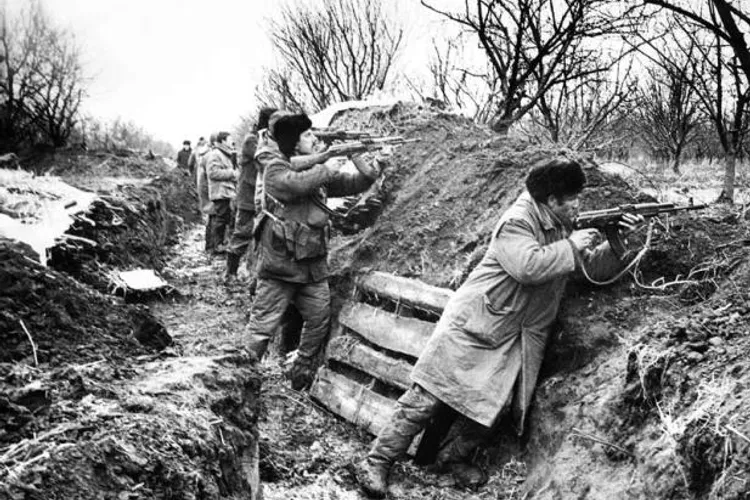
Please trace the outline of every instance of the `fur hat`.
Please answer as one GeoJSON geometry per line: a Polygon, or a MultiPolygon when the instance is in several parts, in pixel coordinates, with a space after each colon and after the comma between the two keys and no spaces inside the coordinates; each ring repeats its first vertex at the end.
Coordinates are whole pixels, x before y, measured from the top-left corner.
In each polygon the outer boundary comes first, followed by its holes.
{"type": "Polygon", "coordinates": [[[559,158],[540,162],[533,166],[528,175],[526,182],[527,189],[536,202],[547,203],[549,196],[554,196],[559,199],[565,196],[572,196],[581,192],[585,184],[586,180],[582,167],[578,162],[572,160],[559,158]]]}
{"type": "Polygon", "coordinates": [[[276,141],[281,152],[288,156],[291,156],[303,132],[304,132],[312,127],[312,123],[308,116],[304,114],[291,114],[280,117],[272,123],[274,125],[269,124],[271,135],[276,141]]]}
{"type": "Polygon", "coordinates": [[[291,112],[286,110],[277,110],[271,115],[268,121],[268,131],[272,138],[276,138],[274,133],[276,124],[281,118],[295,115],[291,112]]]}

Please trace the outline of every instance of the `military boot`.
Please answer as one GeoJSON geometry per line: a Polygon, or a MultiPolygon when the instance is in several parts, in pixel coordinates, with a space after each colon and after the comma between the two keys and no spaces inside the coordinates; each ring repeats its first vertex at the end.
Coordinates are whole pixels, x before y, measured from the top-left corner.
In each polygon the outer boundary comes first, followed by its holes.
{"type": "Polygon", "coordinates": [[[475,490],[484,485],[488,482],[488,476],[484,470],[479,466],[467,463],[457,463],[451,465],[451,472],[456,482],[456,484],[462,487],[475,490]]]}
{"type": "Polygon", "coordinates": [[[387,480],[390,467],[390,464],[378,462],[366,458],[355,465],[355,473],[356,479],[363,491],[369,496],[375,498],[385,498],[387,491],[387,480]]]}
{"type": "Polygon", "coordinates": [[[296,355],[296,351],[287,356],[291,361],[288,368],[285,373],[286,378],[290,380],[292,389],[299,391],[308,389],[312,384],[315,375],[315,371],[313,365],[313,360],[307,357],[296,355]]]}

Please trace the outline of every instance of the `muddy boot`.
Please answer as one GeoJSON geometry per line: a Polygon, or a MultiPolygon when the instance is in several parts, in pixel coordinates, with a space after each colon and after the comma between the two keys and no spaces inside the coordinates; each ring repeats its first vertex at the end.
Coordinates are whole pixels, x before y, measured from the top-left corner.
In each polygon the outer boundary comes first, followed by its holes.
{"type": "Polygon", "coordinates": [[[466,463],[457,463],[451,465],[451,472],[458,486],[471,489],[477,489],[488,482],[488,477],[485,471],[481,467],[466,463]]]}
{"type": "Polygon", "coordinates": [[[376,462],[366,458],[355,465],[355,474],[357,482],[365,493],[372,498],[385,498],[387,491],[387,481],[390,465],[386,463],[376,462]]]}
{"type": "Polygon", "coordinates": [[[226,260],[226,268],[224,278],[225,283],[230,283],[237,280],[237,274],[241,256],[237,254],[232,253],[228,253],[226,260]]]}
{"type": "Polygon", "coordinates": [[[292,389],[299,391],[308,389],[312,384],[315,375],[315,371],[313,365],[313,359],[297,355],[295,356],[296,352],[290,356],[292,360],[288,368],[285,373],[285,377],[290,380],[292,389]]]}

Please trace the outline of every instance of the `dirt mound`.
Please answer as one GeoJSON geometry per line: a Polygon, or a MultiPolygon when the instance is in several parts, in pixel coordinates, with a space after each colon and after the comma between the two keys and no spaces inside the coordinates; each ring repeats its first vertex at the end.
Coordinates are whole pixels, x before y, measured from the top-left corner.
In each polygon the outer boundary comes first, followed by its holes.
{"type": "Polygon", "coordinates": [[[22,362],[33,364],[32,349],[24,328],[28,330],[36,345],[38,362],[42,364],[81,363],[98,359],[102,356],[118,359],[146,352],[132,336],[141,322],[146,320],[148,314],[139,308],[119,304],[107,297],[84,286],[67,275],[42,266],[25,254],[23,248],[4,239],[0,244],[0,332],[0,342],[3,346],[0,363],[22,362]]]}
{"type": "Polygon", "coordinates": [[[81,178],[90,177],[94,179],[108,177],[131,178],[152,178],[166,173],[169,169],[168,164],[161,158],[142,153],[127,151],[120,152],[68,150],[55,150],[50,152],[41,151],[21,159],[21,167],[39,174],[57,175],[69,178],[81,178]]]}
{"type": "Polygon", "coordinates": [[[105,185],[107,192],[76,220],[63,242],[51,250],[50,268],[40,265],[32,249],[5,239],[0,242],[0,413],[0,498],[18,499],[99,498],[143,499],[164,498],[259,498],[257,419],[260,378],[250,357],[237,348],[224,348],[222,356],[180,357],[181,345],[163,349],[172,339],[147,307],[127,305],[122,299],[101,293],[109,290],[109,273],[134,267],[161,268],[184,223],[197,220],[195,193],[192,180],[187,173],[173,170],[156,177],[105,185]]]}
{"type": "Polygon", "coordinates": [[[70,274],[80,281],[91,285],[102,291],[112,291],[116,281],[111,276],[113,272],[142,268],[162,269],[169,247],[174,244],[184,227],[201,219],[197,207],[197,195],[191,177],[185,171],[173,170],[143,185],[122,185],[117,191],[100,197],[86,213],[79,214],[67,234],[74,237],[52,248],[49,253],[49,265],[70,274]]]}

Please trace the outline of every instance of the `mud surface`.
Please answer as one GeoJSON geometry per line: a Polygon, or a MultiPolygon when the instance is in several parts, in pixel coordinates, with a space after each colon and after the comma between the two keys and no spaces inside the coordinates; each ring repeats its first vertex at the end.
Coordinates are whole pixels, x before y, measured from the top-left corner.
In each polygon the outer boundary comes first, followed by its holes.
{"type": "Polygon", "coordinates": [[[64,254],[67,265],[44,267],[34,260],[31,249],[4,239],[0,243],[0,340],[3,346],[0,361],[0,499],[122,499],[259,497],[257,418],[260,378],[253,359],[240,349],[232,348],[202,356],[183,354],[183,345],[175,344],[164,325],[167,319],[155,316],[148,304],[132,305],[107,292],[104,279],[114,270],[146,264],[162,269],[171,261],[170,250],[195,204],[188,177],[178,172],[162,172],[161,176],[139,186],[120,188],[79,218],[91,226],[76,226],[71,230],[91,242],[54,249],[64,254]]]}

